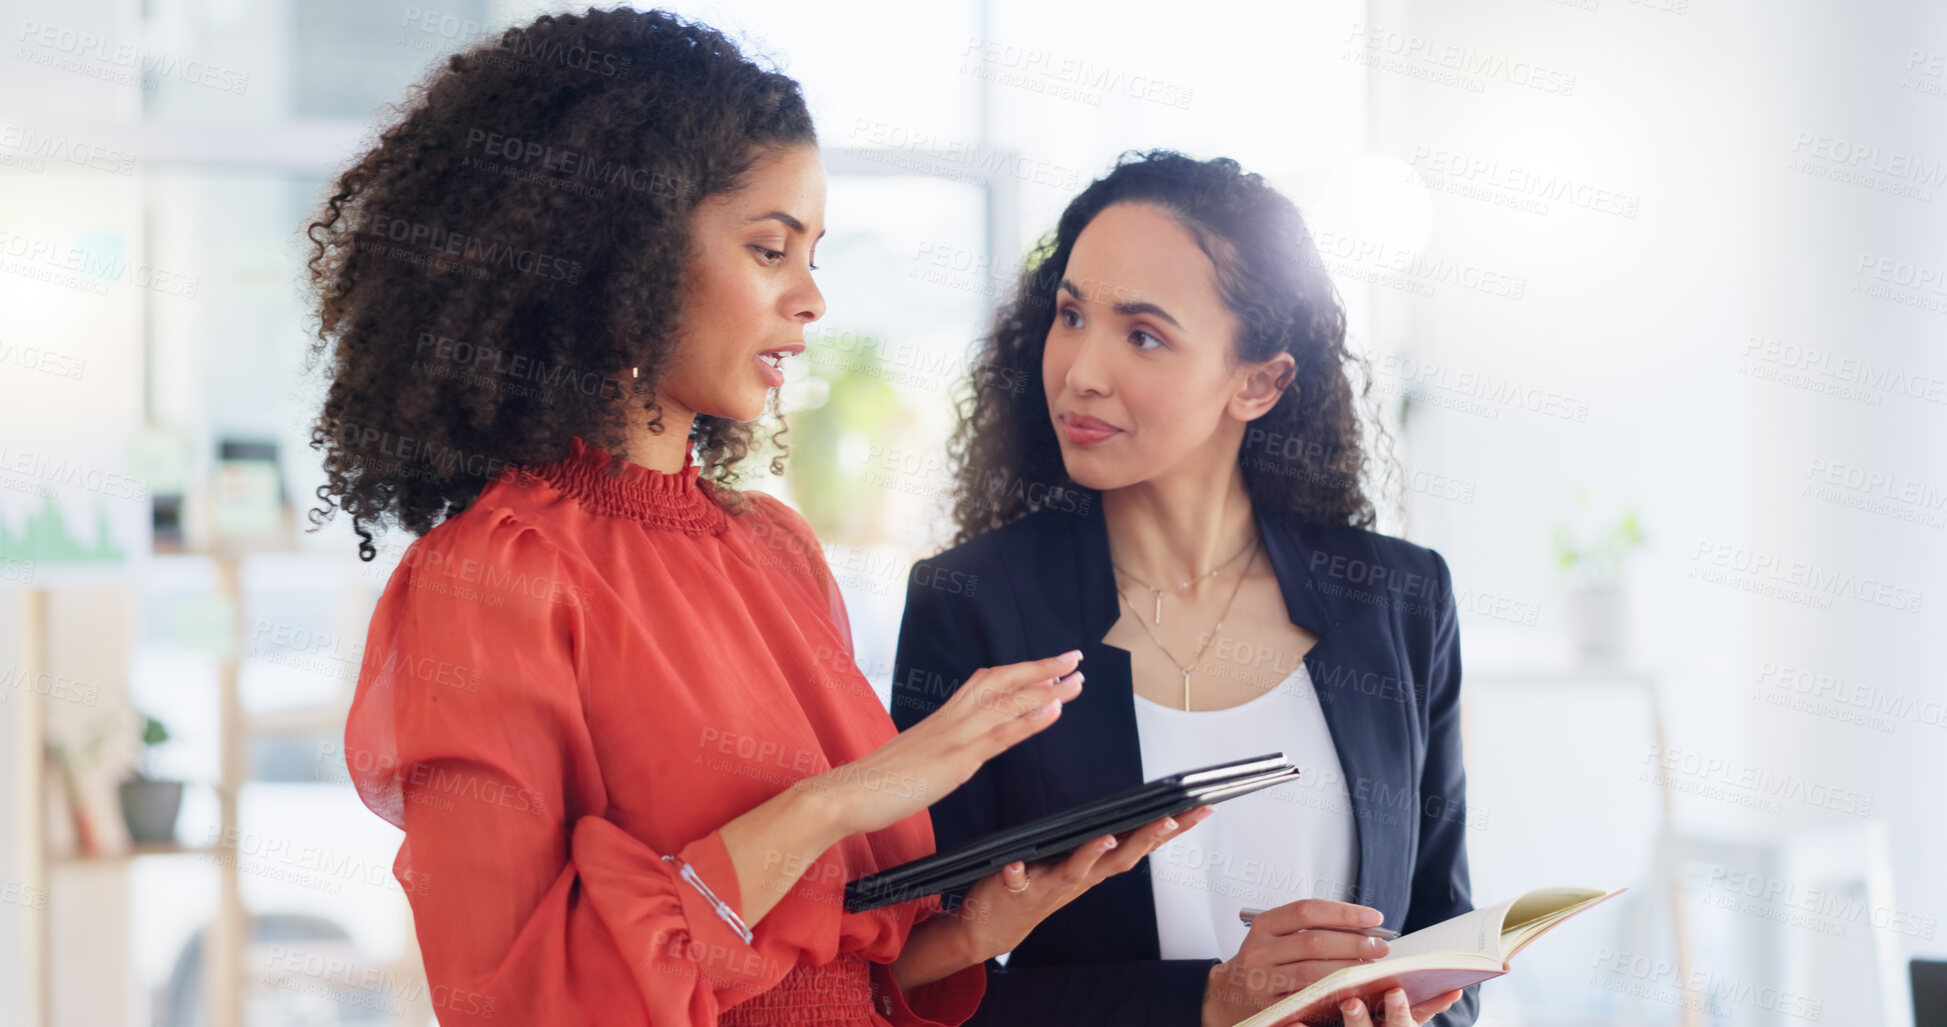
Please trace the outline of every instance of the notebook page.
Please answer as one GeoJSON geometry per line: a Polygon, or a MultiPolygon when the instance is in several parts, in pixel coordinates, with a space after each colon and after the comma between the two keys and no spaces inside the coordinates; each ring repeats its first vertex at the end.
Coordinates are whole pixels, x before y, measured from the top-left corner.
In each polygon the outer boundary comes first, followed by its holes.
{"type": "Polygon", "coordinates": [[[1379,962],[1402,956],[1445,951],[1474,952],[1494,960],[1498,964],[1501,960],[1501,936],[1503,919],[1516,900],[1509,900],[1493,906],[1477,909],[1389,942],[1388,955],[1379,962]]]}

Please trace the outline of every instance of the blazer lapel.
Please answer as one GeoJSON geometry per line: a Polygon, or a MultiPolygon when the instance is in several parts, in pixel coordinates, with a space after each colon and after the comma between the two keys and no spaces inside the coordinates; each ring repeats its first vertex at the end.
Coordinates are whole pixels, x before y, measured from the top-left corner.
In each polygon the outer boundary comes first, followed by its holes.
{"type": "Polygon", "coordinates": [[[1330,733],[1348,789],[1360,859],[1353,901],[1380,909],[1391,923],[1403,918],[1410,872],[1410,833],[1405,819],[1414,811],[1402,808],[1398,800],[1412,794],[1412,783],[1404,771],[1412,740],[1399,702],[1381,696],[1401,694],[1397,680],[1389,691],[1376,684],[1394,669],[1371,665],[1375,652],[1390,652],[1380,618],[1353,608],[1342,598],[1344,586],[1313,570],[1312,555],[1319,550],[1306,539],[1306,532],[1258,514],[1258,519],[1292,622],[1319,637],[1304,660],[1330,733]]]}

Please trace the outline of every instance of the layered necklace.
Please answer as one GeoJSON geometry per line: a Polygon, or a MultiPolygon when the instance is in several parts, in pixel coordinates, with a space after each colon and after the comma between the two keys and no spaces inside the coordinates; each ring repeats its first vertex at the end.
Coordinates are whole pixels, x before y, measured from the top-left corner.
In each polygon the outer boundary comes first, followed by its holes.
{"type": "Polygon", "coordinates": [[[1157,588],[1111,560],[1112,567],[1151,592],[1154,599],[1154,614],[1152,619],[1160,626],[1161,620],[1161,597],[1167,592],[1172,593],[1180,591],[1216,575],[1246,553],[1255,549],[1257,540],[1255,538],[1231,557],[1208,572],[1167,589],[1157,588]]]}
{"type": "MultiPolygon", "coordinates": [[[[1182,675],[1184,712],[1190,711],[1190,679],[1191,671],[1217,637],[1247,574],[1241,573],[1216,623],[1206,637],[1203,644],[1188,663],[1178,661],[1160,641],[1123,591],[1120,582],[1116,586],[1118,595],[1145,634],[1170,663],[1176,667],[1182,675]]],[[[1161,613],[1161,597],[1166,592],[1178,592],[1215,575],[1247,553],[1254,553],[1261,541],[1254,538],[1245,548],[1212,570],[1171,588],[1158,589],[1111,561],[1113,567],[1150,591],[1155,599],[1154,618],[1160,627],[1161,613]]],[[[1247,561],[1244,569],[1247,573],[1251,564],[1247,561]]]]}

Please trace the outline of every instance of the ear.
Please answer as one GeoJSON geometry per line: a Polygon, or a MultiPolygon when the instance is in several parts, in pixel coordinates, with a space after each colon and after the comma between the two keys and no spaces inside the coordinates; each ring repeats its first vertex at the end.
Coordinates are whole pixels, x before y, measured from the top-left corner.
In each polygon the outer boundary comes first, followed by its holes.
{"type": "Polygon", "coordinates": [[[1270,411],[1289,388],[1296,375],[1296,361],[1288,352],[1279,352],[1268,360],[1240,367],[1238,387],[1228,406],[1228,412],[1238,420],[1247,422],[1257,419],[1270,411]]]}

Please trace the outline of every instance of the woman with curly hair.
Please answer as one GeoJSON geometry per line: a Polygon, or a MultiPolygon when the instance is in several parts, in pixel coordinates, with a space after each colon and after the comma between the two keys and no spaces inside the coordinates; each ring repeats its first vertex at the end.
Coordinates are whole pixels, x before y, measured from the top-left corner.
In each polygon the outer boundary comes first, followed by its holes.
{"type": "MultiPolygon", "coordinates": [[[[1010,1025],[1229,1025],[1336,969],[1386,953],[1380,923],[1411,932],[1470,909],[1457,703],[1460,667],[1451,577],[1439,554],[1371,531],[1375,511],[1362,483],[1391,473],[1364,449],[1343,312],[1296,207],[1234,161],[1132,153],[1069,204],[980,347],[977,376],[952,443],[959,544],[914,568],[894,668],[893,720],[915,730],[974,668],[1061,646],[1086,653],[1092,699],[1030,743],[996,757],[932,811],[944,847],[1176,771],[1279,750],[1304,770],[1299,782],[1234,800],[1202,827],[1052,915],[994,968],[977,1022],[1010,1025]],[[936,584],[978,579],[972,595],[936,584]]],[[[1355,998],[1340,1009],[1349,1024],[1472,1023],[1474,992],[1426,996],[1415,1006],[1396,988],[1369,1007],[1355,998]]]]}
{"type": "Polygon", "coordinates": [[[1053,723],[1082,687],[1076,651],[969,673],[964,695],[901,735],[852,659],[844,605],[808,524],[783,504],[734,487],[757,420],[824,301],[810,274],[826,196],[812,123],[795,81],[750,62],[717,31],[657,12],[595,11],[543,18],[447,59],[364,156],[342,174],[309,236],[330,390],[312,434],[328,474],[314,522],[345,512],[369,561],[376,531],[391,524],[416,534],[375,608],[346,731],[347,765],[363,802],[405,833],[393,870],[410,902],[435,1010],[445,1024],[959,1024],[985,990],[984,959],[1007,950],[1041,918],[1184,827],[1152,824],[1124,841],[1097,839],[1028,884],[1019,865],[978,882],[960,915],[941,915],[937,896],[852,915],[842,906],[845,882],[934,851],[927,805],[965,781],[986,759],[1053,723]]]}

